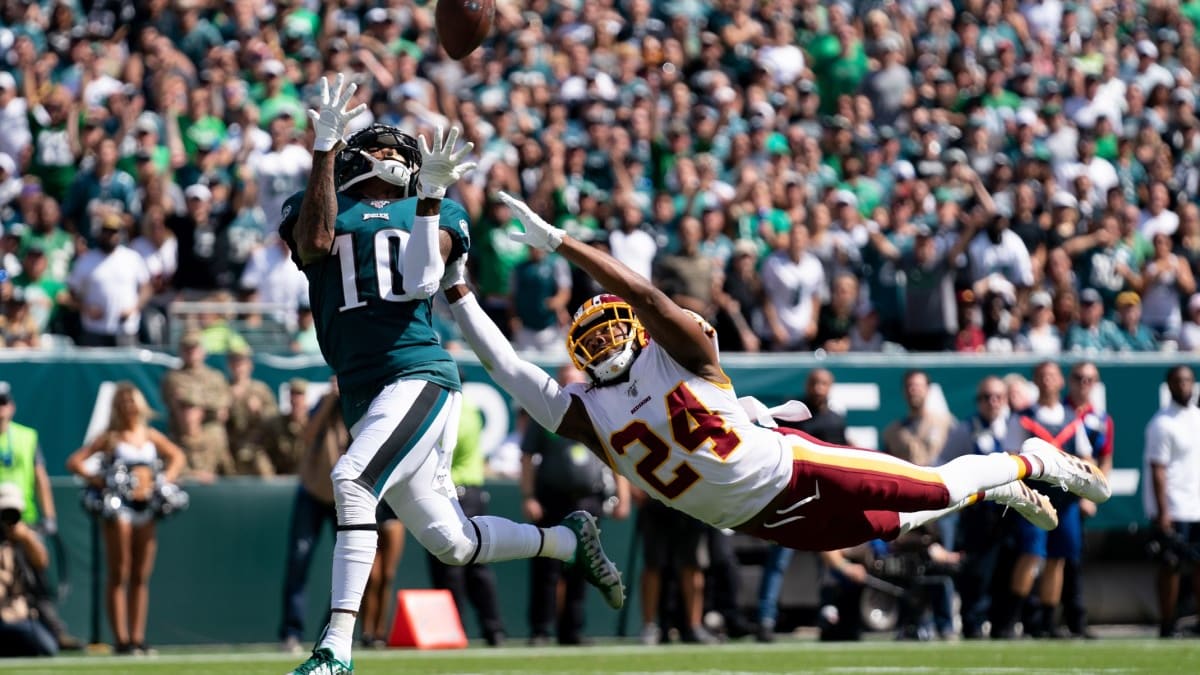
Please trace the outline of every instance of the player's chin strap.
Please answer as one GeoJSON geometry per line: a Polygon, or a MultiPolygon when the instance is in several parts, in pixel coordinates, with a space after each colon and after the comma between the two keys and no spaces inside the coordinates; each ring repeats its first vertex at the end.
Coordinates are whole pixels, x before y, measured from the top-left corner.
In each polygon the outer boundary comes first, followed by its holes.
{"type": "Polygon", "coordinates": [[[780,405],[769,408],[753,396],[745,396],[737,399],[753,422],[763,427],[770,428],[778,427],[776,420],[791,422],[799,422],[813,418],[811,411],[804,403],[794,400],[790,400],[780,405]]]}
{"type": "Polygon", "coordinates": [[[371,178],[376,177],[398,187],[405,188],[407,197],[407,190],[410,186],[413,170],[409,165],[399,159],[387,159],[381,160],[364,151],[359,150],[359,154],[369,162],[371,170],[348,181],[339,187],[340,192],[358,183],[371,178]]]}

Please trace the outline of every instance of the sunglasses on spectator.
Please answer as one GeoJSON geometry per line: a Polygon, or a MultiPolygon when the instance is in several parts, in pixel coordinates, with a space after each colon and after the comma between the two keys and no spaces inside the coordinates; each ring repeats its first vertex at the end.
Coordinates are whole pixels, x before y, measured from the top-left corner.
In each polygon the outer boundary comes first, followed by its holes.
{"type": "Polygon", "coordinates": [[[1098,377],[1091,376],[1077,375],[1072,375],[1070,380],[1083,384],[1092,384],[1098,382],[1098,377]]]}
{"type": "Polygon", "coordinates": [[[996,392],[982,392],[976,395],[976,400],[979,401],[998,400],[1002,400],[1005,398],[1005,394],[996,392]]]}

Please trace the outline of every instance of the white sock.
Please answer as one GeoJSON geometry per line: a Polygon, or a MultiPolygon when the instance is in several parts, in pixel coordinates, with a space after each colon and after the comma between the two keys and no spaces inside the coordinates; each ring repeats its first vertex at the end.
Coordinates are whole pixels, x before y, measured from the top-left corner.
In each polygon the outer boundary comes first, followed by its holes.
{"type": "Polygon", "coordinates": [[[948,514],[959,510],[975,502],[974,495],[958,501],[949,507],[942,509],[903,513],[898,513],[900,524],[900,534],[904,534],[927,523],[938,519],[948,514]]]}
{"type": "Polygon", "coordinates": [[[542,529],[544,541],[541,557],[551,558],[567,562],[573,562],[577,546],[577,539],[574,532],[565,526],[560,525],[542,529]]]}
{"type": "Polygon", "coordinates": [[[975,493],[1019,479],[1020,464],[1021,460],[1016,456],[1005,453],[994,453],[987,455],[970,455],[959,457],[935,469],[942,478],[948,490],[951,504],[955,504],[975,493]]]}
{"type": "MultiPolygon", "coordinates": [[[[371,571],[377,547],[377,532],[372,530],[349,530],[338,532],[336,536],[332,569],[331,608],[357,612],[371,571]]],[[[329,628],[319,646],[331,649],[338,660],[348,663],[352,647],[355,615],[344,612],[333,612],[329,628]]]]}
{"type": "Polygon", "coordinates": [[[335,658],[344,663],[350,663],[356,615],[345,612],[336,611],[331,613],[331,618],[319,647],[328,648],[333,652],[335,658]]]}
{"type": "Polygon", "coordinates": [[[532,558],[536,556],[567,560],[574,554],[575,544],[574,534],[567,528],[559,526],[542,530],[530,524],[522,524],[503,518],[491,516],[478,516],[471,519],[479,529],[481,539],[479,553],[475,561],[480,563],[532,558]],[[555,530],[564,530],[570,542],[565,542],[560,533],[550,534],[555,530]]]}

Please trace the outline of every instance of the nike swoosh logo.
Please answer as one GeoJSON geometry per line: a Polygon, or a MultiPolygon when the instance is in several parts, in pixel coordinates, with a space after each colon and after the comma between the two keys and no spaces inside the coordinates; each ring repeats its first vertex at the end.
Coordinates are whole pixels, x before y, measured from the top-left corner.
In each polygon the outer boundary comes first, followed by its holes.
{"type": "MultiPolygon", "coordinates": [[[[814,480],[814,494],[796,502],[785,509],[780,509],[776,511],[776,515],[783,516],[797,509],[806,504],[820,499],[819,482],[814,480]]],[[[764,522],[763,528],[775,528],[805,518],[803,515],[798,515],[771,522],[764,522]]]]}

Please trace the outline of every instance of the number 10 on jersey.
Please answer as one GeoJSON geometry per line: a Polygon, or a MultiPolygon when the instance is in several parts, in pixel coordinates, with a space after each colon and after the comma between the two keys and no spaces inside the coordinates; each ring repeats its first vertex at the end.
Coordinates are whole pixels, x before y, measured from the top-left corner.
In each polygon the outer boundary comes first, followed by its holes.
{"type": "MultiPolygon", "coordinates": [[[[408,241],[409,233],[396,228],[385,228],[375,232],[373,236],[373,251],[376,284],[375,295],[382,300],[392,302],[402,302],[411,300],[403,295],[403,253],[408,241]]],[[[343,303],[338,311],[345,311],[366,306],[368,301],[360,295],[359,278],[360,268],[355,256],[354,233],[345,233],[336,236],[330,253],[338,258],[343,296],[343,303]]]]}

